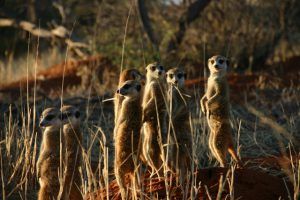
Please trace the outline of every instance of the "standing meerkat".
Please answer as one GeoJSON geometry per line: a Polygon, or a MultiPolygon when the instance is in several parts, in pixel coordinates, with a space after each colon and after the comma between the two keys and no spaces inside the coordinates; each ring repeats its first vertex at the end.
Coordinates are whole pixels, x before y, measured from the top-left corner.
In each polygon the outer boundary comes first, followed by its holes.
{"type": "Polygon", "coordinates": [[[55,108],[46,108],[42,113],[40,121],[40,127],[44,128],[42,142],[39,157],[37,161],[37,173],[39,180],[40,185],[40,189],[38,195],[38,200],[48,200],[57,199],[59,194],[60,189],[59,176],[58,174],[60,166],[60,134],[62,126],[61,115],[60,111],[55,108]]]}
{"type": "Polygon", "coordinates": [[[229,63],[228,59],[223,56],[217,55],[212,57],[208,61],[208,66],[210,71],[210,75],[208,79],[207,91],[206,92],[200,101],[201,105],[201,109],[206,115],[209,127],[210,127],[209,147],[213,155],[220,163],[221,168],[226,166],[226,156],[228,151],[233,158],[240,166],[241,163],[235,151],[232,136],[232,132],[230,124],[229,103],[229,89],[226,74],[227,76],[227,70],[229,63]]]}
{"type": "Polygon", "coordinates": [[[165,70],[163,66],[158,63],[151,63],[146,68],[146,82],[144,92],[142,105],[143,109],[143,156],[147,164],[157,173],[161,174],[162,171],[160,169],[164,160],[164,153],[162,145],[166,144],[167,134],[167,125],[166,121],[167,113],[166,87],[165,70]]]}
{"type": "Polygon", "coordinates": [[[129,175],[135,187],[136,183],[134,172],[137,166],[137,160],[139,156],[140,131],[142,123],[142,111],[141,102],[142,96],[141,92],[142,88],[140,81],[130,80],[123,83],[123,85],[116,92],[124,98],[121,107],[118,120],[115,126],[114,135],[115,133],[115,174],[117,182],[120,188],[122,199],[126,199],[126,188],[125,177],[129,175]]]}
{"type": "Polygon", "coordinates": [[[65,143],[66,150],[65,153],[66,170],[64,174],[65,176],[64,189],[63,187],[64,192],[63,194],[65,199],[72,200],[83,200],[80,190],[82,183],[81,184],[80,168],[82,160],[82,152],[81,148],[82,142],[82,134],[80,128],[80,111],[75,107],[67,105],[62,107],[61,110],[63,126],[63,132],[65,143]]]}
{"type": "MultiPolygon", "coordinates": [[[[142,84],[145,80],[145,77],[139,71],[135,69],[126,69],[122,71],[119,78],[118,88],[120,88],[123,84],[126,81],[130,80],[134,80],[141,81],[142,84]]],[[[114,98],[114,112],[115,116],[114,120],[115,124],[117,123],[119,112],[121,108],[122,103],[125,97],[117,93],[115,93],[114,98]]]]}
{"type": "Polygon", "coordinates": [[[189,121],[189,103],[184,86],[186,77],[186,74],[183,69],[177,68],[173,68],[167,71],[166,75],[168,86],[168,99],[170,114],[169,121],[169,125],[170,143],[171,143],[170,150],[170,159],[169,164],[172,171],[176,171],[179,175],[181,184],[183,182],[187,172],[191,172],[192,144],[192,138],[189,121]]]}

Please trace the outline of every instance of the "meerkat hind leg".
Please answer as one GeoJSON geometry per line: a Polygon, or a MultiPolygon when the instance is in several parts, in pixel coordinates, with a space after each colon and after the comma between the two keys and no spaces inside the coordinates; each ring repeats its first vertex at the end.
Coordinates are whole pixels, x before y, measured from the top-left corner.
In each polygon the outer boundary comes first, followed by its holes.
{"type": "Polygon", "coordinates": [[[58,198],[54,196],[49,190],[49,188],[45,187],[41,187],[38,194],[38,200],[50,200],[58,198]]]}
{"type": "Polygon", "coordinates": [[[228,151],[226,143],[225,144],[222,138],[215,137],[217,138],[214,138],[213,145],[212,143],[214,151],[216,158],[220,163],[221,168],[222,167],[226,167],[226,159],[227,149],[228,151]]]}
{"type": "Polygon", "coordinates": [[[117,168],[115,171],[116,180],[119,186],[120,191],[122,199],[126,199],[126,186],[125,177],[126,179],[125,175],[126,175],[121,168],[117,168]]]}
{"type": "Polygon", "coordinates": [[[236,163],[237,163],[238,167],[242,167],[243,165],[241,161],[238,157],[236,152],[233,147],[234,146],[230,146],[229,145],[228,150],[229,153],[236,163]]]}

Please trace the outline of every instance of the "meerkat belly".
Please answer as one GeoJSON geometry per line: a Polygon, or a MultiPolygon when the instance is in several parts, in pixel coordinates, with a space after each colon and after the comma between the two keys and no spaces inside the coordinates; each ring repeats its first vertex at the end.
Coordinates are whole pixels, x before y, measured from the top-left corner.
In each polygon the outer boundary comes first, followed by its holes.
{"type": "Polygon", "coordinates": [[[118,150],[120,153],[125,152],[132,152],[132,150],[136,150],[138,148],[139,138],[139,127],[132,126],[132,124],[124,124],[126,123],[119,125],[116,140],[116,147],[118,147],[118,150]]]}
{"type": "Polygon", "coordinates": [[[59,163],[59,157],[52,155],[50,157],[45,160],[42,164],[41,169],[41,179],[44,184],[59,185],[58,179],[59,163]]]}
{"type": "Polygon", "coordinates": [[[229,108],[228,103],[223,101],[224,102],[219,102],[213,103],[213,104],[209,106],[209,109],[210,115],[216,119],[218,119],[218,118],[223,120],[229,118],[229,108]]]}

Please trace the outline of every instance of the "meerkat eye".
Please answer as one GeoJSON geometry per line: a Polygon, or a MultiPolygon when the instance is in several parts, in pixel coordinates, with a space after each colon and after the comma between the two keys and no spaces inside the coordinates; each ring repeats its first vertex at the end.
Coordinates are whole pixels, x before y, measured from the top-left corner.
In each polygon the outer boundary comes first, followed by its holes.
{"type": "Polygon", "coordinates": [[[125,89],[129,89],[130,85],[128,84],[126,84],[122,87],[125,89]]]}
{"type": "Polygon", "coordinates": [[[151,71],[155,71],[156,70],[156,66],[151,66],[150,70],[151,68],[151,71]]]}
{"type": "Polygon", "coordinates": [[[173,79],[174,75],[173,74],[169,74],[169,78],[173,79]]]}
{"type": "Polygon", "coordinates": [[[210,61],[212,65],[216,62],[213,60],[210,61]]]}
{"type": "Polygon", "coordinates": [[[62,114],[61,116],[62,120],[64,120],[68,118],[67,114],[62,114]]]}
{"type": "Polygon", "coordinates": [[[45,118],[45,120],[50,121],[53,119],[54,119],[55,116],[53,115],[47,115],[45,118]]]}
{"type": "Polygon", "coordinates": [[[184,76],[182,75],[184,74],[180,73],[176,76],[180,79],[184,76]]]}
{"type": "Polygon", "coordinates": [[[80,117],[80,112],[78,111],[75,112],[75,117],[78,118],[80,117]]]}
{"type": "Polygon", "coordinates": [[[224,62],[223,58],[222,60],[221,58],[219,61],[219,65],[220,63],[222,65],[224,62]]]}
{"type": "Polygon", "coordinates": [[[140,91],[141,89],[141,85],[137,85],[136,87],[137,91],[140,91]]]}

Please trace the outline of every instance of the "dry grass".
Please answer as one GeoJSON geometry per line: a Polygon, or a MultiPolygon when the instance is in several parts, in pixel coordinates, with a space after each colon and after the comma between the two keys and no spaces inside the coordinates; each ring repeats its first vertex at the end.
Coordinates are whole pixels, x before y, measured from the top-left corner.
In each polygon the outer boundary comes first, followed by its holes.
{"type": "MultiPolygon", "coordinates": [[[[297,143],[300,137],[299,132],[300,123],[299,118],[299,88],[290,88],[282,91],[272,91],[279,93],[279,99],[269,98],[262,93],[253,101],[246,103],[250,106],[232,105],[232,125],[239,155],[243,158],[250,157],[262,157],[280,155],[285,155],[291,158],[291,167],[280,170],[276,170],[260,166],[251,166],[251,168],[265,171],[274,175],[284,177],[293,184],[295,193],[290,196],[299,195],[299,160],[295,161],[293,155],[299,155],[299,147],[297,143]]],[[[38,189],[35,165],[38,155],[41,137],[40,129],[36,127],[38,116],[45,107],[60,105],[59,99],[52,102],[41,100],[33,103],[29,98],[29,102],[23,102],[19,104],[1,105],[1,140],[0,144],[1,180],[2,199],[35,199],[38,189]]],[[[64,99],[65,103],[71,102],[85,112],[82,129],[84,141],[82,145],[82,151],[84,163],[81,167],[83,183],[82,193],[86,194],[100,188],[108,188],[109,183],[114,177],[112,173],[114,149],[112,140],[113,120],[113,108],[111,103],[102,103],[101,97],[95,97],[84,99],[64,99]]],[[[193,97],[191,124],[193,139],[193,159],[195,163],[194,169],[217,166],[208,149],[207,143],[208,139],[208,129],[205,120],[199,110],[198,97],[202,94],[196,89],[193,97]]],[[[190,178],[192,184],[185,189],[185,193],[196,194],[199,186],[192,174],[190,178]]],[[[233,174],[227,174],[220,183],[218,199],[221,196],[224,182],[232,179],[233,174]]],[[[166,195],[170,197],[172,192],[166,180],[166,195]]],[[[234,188],[230,189],[230,198],[234,200],[234,188]]],[[[139,170],[137,175],[141,180],[143,171],[139,170]]],[[[231,172],[235,171],[233,164],[231,172]]]]}
{"type": "MultiPolygon", "coordinates": [[[[83,184],[81,188],[82,194],[85,195],[100,188],[105,188],[108,193],[110,189],[109,182],[114,179],[113,170],[113,164],[114,146],[112,138],[113,128],[113,108],[111,102],[102,102],[102,97],[68,98],[65,92],[61,99],[49,100],[36,98],[35,91],[33,96],[28,95],[26,99],[17,103],[7,104],[0,104],[1,115],[0,120],[0,148],[1,192],[3,200],[12,199],[33,199],[37,197],[38,186],[35,167],[41,141],[41,131],[37,126],[40,113],[46,107],[59,106],[62,100],[65,104],[71,104],[80,108],[84,113],[82,121],[83,142],[82,149],[83,163],[81,167],[82,179],[83,184]]],[[[300,88],[265,89],[248,91],[255,99],[248,101],[247,94],[244,96],[246,105],[232,104],[232,118],[231,123],[238,153],[241,158],[256,158],[285,155],[292,160],[288,167],[284,166],[281,170],[259,165],[251,166],[250,168],[282,177],[288,182],[292,183],[294,187],[294,194],[290,194],[290,198],[299,198],[300,165],[299,160],[293,162],[294,154],[299,156],[300,120],[300,104],[299,99],[300,88]]],[[[199,99],[203,92],[198,87],[192,91],[191,103],[190,124],[193,138],[192,159],[194,163],[192,168],[196,170],[200,168],[217,166],[218,164],[211,154],[208,148],[208,128],[204,115],[200,112],[199,99]]],[[[196,180],[195,174],[192,173],[186,177],[191,183],[179,186],[183,189],[183,197],[187,198],[189,193],[191,199],[199,193],[200,188],[205,188],[208,198],[212,199],[209,189],[206,185],[199,184],[196,180]]],[[[217,199],[221,199],[225,183],[229,184],[230,192],[229,199],[235,199],[233,181],[235,166],[231,162],[230,169],[226,175],[220,178],[217,199]]],[[[159,194],[153,193],[146,193],[145,188],[130,188],[127,193],[137,197],[137,189],[140,190],[140,199],[151,199],[159,194]]],[[[165,179],[165,186],[166,199],[170,199],[174,192],[168,179],[165,179]]],[[[140,183],[145,175],[142,168],[135,171],[140,183]]],[[[36,56],[34,62],[33,75],[37,73],[35,69],[41,66],[36,56]]],[[[169,176],[166,164],[163,164],[164,176],[169,176]]],[[[147,180],[151,183],[156,179],[150,176],[147,180]]],[[[27,66],[31,65],[31,61],[27,60],[27,66]]]]}

